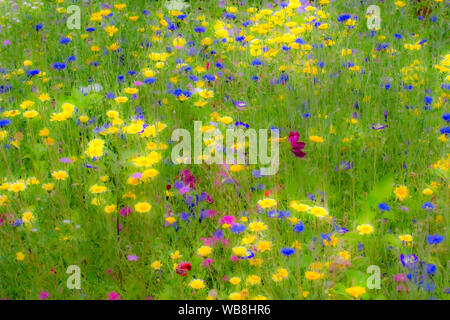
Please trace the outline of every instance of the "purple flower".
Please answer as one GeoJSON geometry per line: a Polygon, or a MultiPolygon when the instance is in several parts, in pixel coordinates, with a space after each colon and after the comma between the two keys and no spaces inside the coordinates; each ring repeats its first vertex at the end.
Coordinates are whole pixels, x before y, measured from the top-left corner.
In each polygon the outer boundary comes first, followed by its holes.
{"type": "Polygon", "coordinates": [[[127,258],[128,261],[138,261],[139,257],[135,255],[128,255],[127,258]]]}

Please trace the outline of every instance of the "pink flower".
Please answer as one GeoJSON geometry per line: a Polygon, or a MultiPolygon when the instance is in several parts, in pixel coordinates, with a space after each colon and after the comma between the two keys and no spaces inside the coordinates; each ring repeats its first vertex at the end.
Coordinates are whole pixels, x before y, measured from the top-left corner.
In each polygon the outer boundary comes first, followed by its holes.
{"type": "Polygon", "coordinates": [[[128,261],[138,261],[139,257],[135,255],[128,255],[127,257],[128,261]]]}
{"type": "Polygon", "coordinates": [[[39,293],[38,299],[41,300],[45,300],[49,298],[50,296],[50,294],[48,292],[44,291],[43,291],[39,293]]]}
{"type": "Polygon", "coordinates": [[[4,46],[11,45],[11,41],[9,40],[4,40],[3,43],[4,46]]]}
{"type": "Polygon", "coordinates": [[[125,206],[125,207],[121,209],[119,213],[124,217],[129,215],[132,211],[132,208],[127,206],[125,206]]]}
{"type": "Polygon", "coordinates": [[[227,216],[223,216],[219,222],[219,225],[226,224],[230,224],[230,225],[234,222],[235,218],[236,217],[232,216],[226,215],[227,216]]]}
{"type": "Polygon", "coordinates": [[[294,155],[299,158],[302,158],[306,156],[306,153],[301,150],[305,147],[305,143],[300,141],[298,141],[299,137],[299,133],[295,131],[296,132],[291,131],[288,138],[289,142],[291,146],[291,150],[294,155]]]}
{"type": "Polygon", "coordinates": [[[210,267],[212,265],[213,259],[209,258],[210,259],[204,259],[206,260],[202,261],[202,265],[206,267],[210,267]]]}
{"type": "Polygon", "coordinates": [[[121,296],[120,295],[120,294],[113,292],[109,292],[108,294],[107,292],[108,300],[122,300],[121,296]]]}

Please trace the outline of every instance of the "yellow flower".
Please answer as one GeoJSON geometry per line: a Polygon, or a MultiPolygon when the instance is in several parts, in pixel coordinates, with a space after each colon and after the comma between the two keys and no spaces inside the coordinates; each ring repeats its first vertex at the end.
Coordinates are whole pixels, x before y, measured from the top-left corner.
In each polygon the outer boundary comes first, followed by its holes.
{"type": "Polygon", "coordinates": [[[320,143],[324,142],[324,139],[321,137],[313,135],[314,136],[310,136],[309,139],[311,141],[316,143],[320,143]]]}
{"type": "Polygon", "coordinates": [[[23,261],[25,259],[25,255],[21,252],[17,252],[16,255],[16,260],[21,261],[23,261]]]}
{"type": "Polygon", "coordinates": [[[94,185],[90,187],[89,191],[94,194],[96,194],[103,193],[107,191],[107,187],[104,186],[94,185]]]}
{"type": "Polygon", "coordinates": [[[238,277],[232,277],[229,281],[231,284],[236,285],[240,283],[241,281],[242,280],[238,277]]]}
{"type": "Polygon", "coordinates": [[[105,206],[104,211],[109,214],[115,212],[116,210],[116,205],[112,204],[112,205],[105,206]]]}
{"type": "Polygon", "coordinates": [[[124,103],[128,101],[128,98],[127,97],[119,96],[121,97],[116,97],[114,100],[119,103],[124,103]]]}
{"type": "Polygon", "coordinates": [[[25,183],[20,182],[16,182],[12,184],[10,184],[8,189],[9,191],[17,193],[18,192],[25,190],[26,186],[25,183]]]}
{"type": "Polygon", "coordinates": [[[201,289],[205,287],[204,280],[196,279],[189,281],[189,286],[194,289],[197,290],[201,289]]]}
{"type": "Polygon", "coordinates": [[[173,217],[168,217],[164,220],[170,225],[171,225],[176,222],[176,219],[173,217]]]}
{"type": "Polygon", "coordinates": [[[404,7],[406,4],[402,1],[395,1],[395,5],[400,8],[404,7]]]}
{"type": "Polygon", "coordinates": [[[66,171],[60,170],[58,171],[56,171],[52,172],[52,176],[57,180],[66,180],[68,176],[68,173],[66,171]]]}
{"type": "Polygon", "coordinates": [[[261,282],[261,278],[259,276],[253,275],[251,275],[246,278],[246,284],[255,285],[260,284],[261,282]]]}
{"type": "Polygon", "coordinates": [[[252,232],[256,232],[263,231],[267,229],[267,227],[263,222],[259,222],[259,221],[257,222],[253,222],[249,224],[249,227],[252,232]]]}
{"type": "Polygon", "coordinates": [[[406,234],[404,235],[400,235],[399,238],[401,241],[406,242],[408,243],[413,241],[413,237],[410,235],[406,234]]]}
{"type": "Polygon", "coordinates": [[[322,218],[328,215],[328,211],[321,207],[315,206],[310,209],[310,213],[315,216],[319,218],[322,218]]]}
{"type": "Polygon", "coordinates": [[[232,300],[242,300],[243,298],[241,294],[242,293],[236,292],[234,292],[230,294],[229,297],[232,300]]]}
{"type": "Polygon", "coordinates": [[[247,251],[246,248],[240,246],[238,247],[233,247],[232,250],[233,254],[239,257],[243,256],[245,255],[247,251]]]}
{"type": "Polygon", "coordinates": [[[369,224],[362,224],[357,227],[357,231],[361,234],[359,235],[367,235],[371,234],[374,230],[373,226],[372,226],[369,224]]]}
{"type": "Polygon", "coordinates": [[[178,49],[182,48],[186,44],[186,40],[184,38],[178,37],[173,40],[173,46],[178,49]]]}
{"type": "Polygon", "coordinates": [[[161,262],[159,261],[154,261],[151,265],[151,267],[155,270],[160,270],[162,266],[161,262]]]}
{"type": "Polygon", "coordinates": [[[341,251],[340,253],[339,251],[339,257],[340,255],[343,259],[347,260],[350,260],[350,255],[348,251],[341,251]]]}
{"type": "Polygon", "coordinates": [[[31,111],[27,111],[23,113],[23,115],[26,119],[27,118],[31,119],[35,117],[39,114],[38,112],[34,110],[29,110],[31,111]]]}
{"type": "Polygon", "coordinates": [[[135,205],[135,209],[136,211],[141,213],[145,213],[151,210],[152,206],[149,203],[145,202],[140,202],[135,205]]]}
{"type": "Polygon", "coordinates": [[[24,213],[23,212],[22,218],[23,222],[27,223],[32,221],[34,218],[33,213],[29,211],[28,211],[24,213]]]}
{"type": "Polygon", "coordinates": [[[172,253],[171,253],[170,257],[171,255],[171,259],[175,260],[183,256],[179,254],[181,253],[177,250],[178,251],[176,251],[172,253]]]}
{"type": "Polygon", "coordinates": [[[200,247],[197,251],[197,253],[203,257],[205,257],[211,254],[212,250],[212,248],[207,246],[204,246],[200,247]]]}
{"type": "Polygon", "coordinates": [[[45,191],[52,191],[54,186],[54,184],[50,183],[46,184],[43,184],[42,187],[45,191]]]}
{"type": "Polygon", "coordinates": [[[431,195],[433,194],[433,190],[429,188],[427,188],[423,190],[423,194],[426,195],[431,195]]]}
{"type": "Polygon", "coordinates": [[[263,252],[272,250],[271,249],[272,243],[269,241],[260,241],[256,244],[258,251],[259,252],[263,252]]]}
{"type": "Polygon", "coordinates": [[[366,289],[362,287],[358,286],[354,286],[356,287],[345,288],[347,289],[345,290],[348,294],[357,299],[363,294],[366,292],[366,289]]]}
{"type": "Polygon", "coordinates": [[[407,187],[402,185],[400,186],[399,186],[394,189],[394,193],[397,199],[398,199],[401,201],[405,200],[409,195],[409,191],[407,187]]]}
{"type": "Polygon", "coordinates": [[[319,272],[312,271],[308,271],[306,272],[305,273],[305,277],[309,280],[315,281],[316,280],[324,278],[324,274],[319,273],[319,272]]]}
{"type": "Polygon", "coordinates": [[[277,204],[276,200],[268,198],[260,200],[259,199],[258,204],[262,209],[269,208],[276,206],[277,206],[277,204]]]}

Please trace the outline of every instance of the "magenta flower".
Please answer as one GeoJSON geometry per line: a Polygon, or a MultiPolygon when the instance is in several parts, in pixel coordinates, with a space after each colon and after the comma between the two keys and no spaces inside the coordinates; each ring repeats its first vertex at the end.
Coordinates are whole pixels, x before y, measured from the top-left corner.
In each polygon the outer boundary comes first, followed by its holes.
{"type": "Polygon", "coordinates": [[[125,206],[125,207],[121,209],[119,213],[123,216],[124,216],[124,217],[129,215],[132,211],[132,208],[128,206],[125,206]]]}
{"type": "Polygon", "coordinates": [[[299,158],[302,158],[306,156],[306,153],[301,150],[305,147],[305,143],[300,141],[298,141],[299,137],[299,134],[296,130],[295,132],[291,131],[288,138],[289,142],[291,146],[291,150],[294,155],[299,158]]]}
{"type": "Polygon", "coordinates": [[[49,298],[50,296],[50,294],[48,292],[44,291],[43,291],[39,293],[38,298],[40,300],[45,300],[49,298]]]}
{"type": "Polygon", "coordinates": [[[219,225],[226,224],[232,224],[234,222],[235,218],[234,216],[224,215],[226,216],[223,216],[219,222],[219,225]]]}
{"type": "Polygon", "coordinates": [[[108,294],[107,292],[108,300],[122,300],[121,296],[120,295],[120,294],[113,292],[109,292],[108,294]]]}

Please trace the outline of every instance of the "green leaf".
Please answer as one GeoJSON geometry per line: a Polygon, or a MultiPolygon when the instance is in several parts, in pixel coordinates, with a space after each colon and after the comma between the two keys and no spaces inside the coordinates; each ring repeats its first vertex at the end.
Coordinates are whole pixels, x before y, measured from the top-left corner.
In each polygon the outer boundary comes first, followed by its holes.
{"type": "Polygon", "coordinates": [[[375,184],[372,190],[368,196],[367,200],[370,207],[375,207],[384,200],[388,198],[391,195],[393,186],[394,179],[392,174],[387,174],[389,175],[384,176],[380,181],[375,184]]]}

